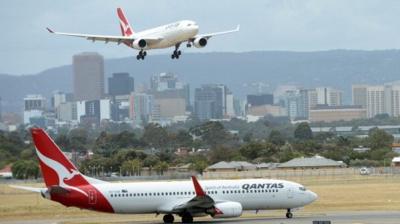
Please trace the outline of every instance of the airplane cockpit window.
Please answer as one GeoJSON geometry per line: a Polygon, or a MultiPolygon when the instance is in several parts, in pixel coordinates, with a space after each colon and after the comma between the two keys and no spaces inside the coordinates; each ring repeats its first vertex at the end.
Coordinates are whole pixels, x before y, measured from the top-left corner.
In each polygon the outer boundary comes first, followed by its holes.
{"type": "Polygon", "coordinates": [[[304,191],[306,191],[306,188],[304,187],[299,187],[299,190],[304,191]]]}

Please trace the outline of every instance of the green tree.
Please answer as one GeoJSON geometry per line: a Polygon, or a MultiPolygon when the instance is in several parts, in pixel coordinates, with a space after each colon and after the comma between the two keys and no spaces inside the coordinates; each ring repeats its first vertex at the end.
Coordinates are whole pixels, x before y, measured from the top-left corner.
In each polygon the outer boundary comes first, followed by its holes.
{"type": "Polygon", "coordinates": [[[270,134],[269,133],[268,141],[278,146],[281,146],[285,144],[285,140],[284,136],[280,132],[276,130],[272,130],[270,134]]]}
{"type": "Polygon", "coordinates": [[[141,175],[142,163],[139,159],[135,159],[131,160],[128,160],[122,163],[121,169],[122,173],[126,176],[127,175],[141,175]]]}
{"type": "Polygon", "coordinates": [[[312,139],[313,136],[312,131],[308,123],[306,122],[301,122],[296,128],[294,134],[295,138],[302,140],[307,140],[312,139]]]}
{"type": "Polygon", "coordinates": [[[37,179],[39,175],[39,170],[38,163],[34,161],[30,160],[19,160],[13,164],[11,168],[14,178],[19,179],[28,179],[33,178],[37,179]]]}
{"type": "Polygon", "coordinates": [[[169,166],[167,162],[161,161],[157,163],[154,168],[157,172],[160,175],[164,175],[164,172],[168,170],[169,166]]]}
{"type": "Polygon", "coordinates": [[[373,149],[386,148],[390,147],[393,142],[394,138],[392,135],[383,130],[376,128],[374,128],[369,131],[369,135],[367,141],[370,148],[373,149]]]}
{"type": "Polygon", "coordinates": [[[230,140],[231,136],[230,135],[225,129],[221,122],[219,122],[209,121],[193,128],[189,131],[193,134],[200,137],[205,143],[213,148],[214,147],[222,144],[229,140],[230,140]]]}
{"type": "Polygon", "coordinates": [[[168,134],[168,133],[165,128],[162,127],[158,124],[151,123],[145,127],[144,132],[142,137],[143,141],[149,145],[149,146],[157,148],[161,148],[165,149],[169,139],[168,134]]]}

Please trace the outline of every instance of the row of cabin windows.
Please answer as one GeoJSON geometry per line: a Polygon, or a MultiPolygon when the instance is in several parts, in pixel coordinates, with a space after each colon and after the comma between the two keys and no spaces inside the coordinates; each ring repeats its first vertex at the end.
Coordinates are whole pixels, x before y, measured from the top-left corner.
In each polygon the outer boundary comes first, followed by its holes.
{"type": "MultiPolygon", "coordinates": [[[[129,193],[115,194],[111,194],[111,197],[131,197],[156,196],[168,196],[185,195],[195,195],[195,192],[158,192],[156,193],[129,193]]],[[[215,194],[218,192],[214,191],[209,191],[206,193],[211,194],[215,194]]]]}
{"type": "MultiPolygon", "coordinates": [[[[141,197],[146,196],[144,197],[151,196],[167,196],[186,195],[195,195],[195,192],[159,192],[155,193],[133,193],[111,194],[111,197],[141,197]]],[[[223,194],[238,194],[243,193],[241,194],[248,193],[265,193],[278,192],[278,190],[276,189],[263,190],[265,189],[261,190],[236,190],[226,191],[222,191],[223,194]]],[[[219,192],[215,191],[207,191],[207,194],[212,195],[212,194],[216,194],[219,192]]]]}
{"type": "Polygon", "coordinates": [[[223,194],[238,194],[243,193],[241,194],[248,193],[273,193],[278,192],[278,189],[269,189],[265,190],[264,189],[260,190],[234,190],[226,191],[222,191],[223,194]]]}

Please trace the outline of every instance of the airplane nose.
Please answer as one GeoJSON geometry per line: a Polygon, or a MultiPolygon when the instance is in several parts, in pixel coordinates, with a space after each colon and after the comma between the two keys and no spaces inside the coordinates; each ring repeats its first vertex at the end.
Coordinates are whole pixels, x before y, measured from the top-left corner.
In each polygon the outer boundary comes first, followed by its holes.
{"type": "Polygon", "coordinates": [[[309,195],[308,193],[310,201],[310,203],[311,203],[318,199],[318,195],[315,193],[311,191],[309,191],[309,195]]]}

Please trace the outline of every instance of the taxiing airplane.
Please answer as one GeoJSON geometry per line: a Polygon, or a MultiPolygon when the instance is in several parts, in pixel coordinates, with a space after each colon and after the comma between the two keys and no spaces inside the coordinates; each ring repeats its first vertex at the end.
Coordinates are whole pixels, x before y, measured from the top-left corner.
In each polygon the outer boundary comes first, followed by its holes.
{"type": "Polygon", "coordinates": [[[85,38],[94,42],[97,41],[104,41],[105,43],[112,42],[119,44],[123,43],[129,47],[139,50],[137,57],[137,60],[144,59],[147,54],[145,50],[167,48],[174,46],[176,47],[171,56],[172,59],[178,59],[181,54],[179,47],[183,42],[187,42],[187,47],[191,47],[193,45],[198,48],[205,47],[211,37],[215,36],[239,31],[239,25],[233,30],[204,34],[198,34],[199,26],[194,21],[184,20],[146,30],[139,32],[135,32],[129,23],[121,8],[117,8],[117,14],[120,21],[120,25],[122,36],[97,35],[73,33],[69,33],[55,32],[49,28],[46,29],[51,33],[62,35],[80,37],[85,38]]]}
{"type": "Polygon", "coordinates": [[[167,223],[174,223],[174,214],[182,217],[182,223],[193,223],[193,217],[205,216],[209,215],[214,218],[226,218],[239,217],[244,210],[260,210],[283,209],[287,210],[286,217],[292,218],[292,209],[302,207],[313,202],[317,199],[317,195],[300,184],[284,180],[262,179],[222,180],[205,180],[200,182],[193,176],[191,181],[138,182],[130,183],[115,183],[98,180],[81,174],[76,167],[64,154],[44,130],[32,127],[31,131],[46,188],[37,188],[22,186],[12,186],[12,187],[41,193],[43,197],[60,203],[66,206],[71,206],[103,212],[132,214],[145,213],[164,214],[163,221],[167,223]]]}

